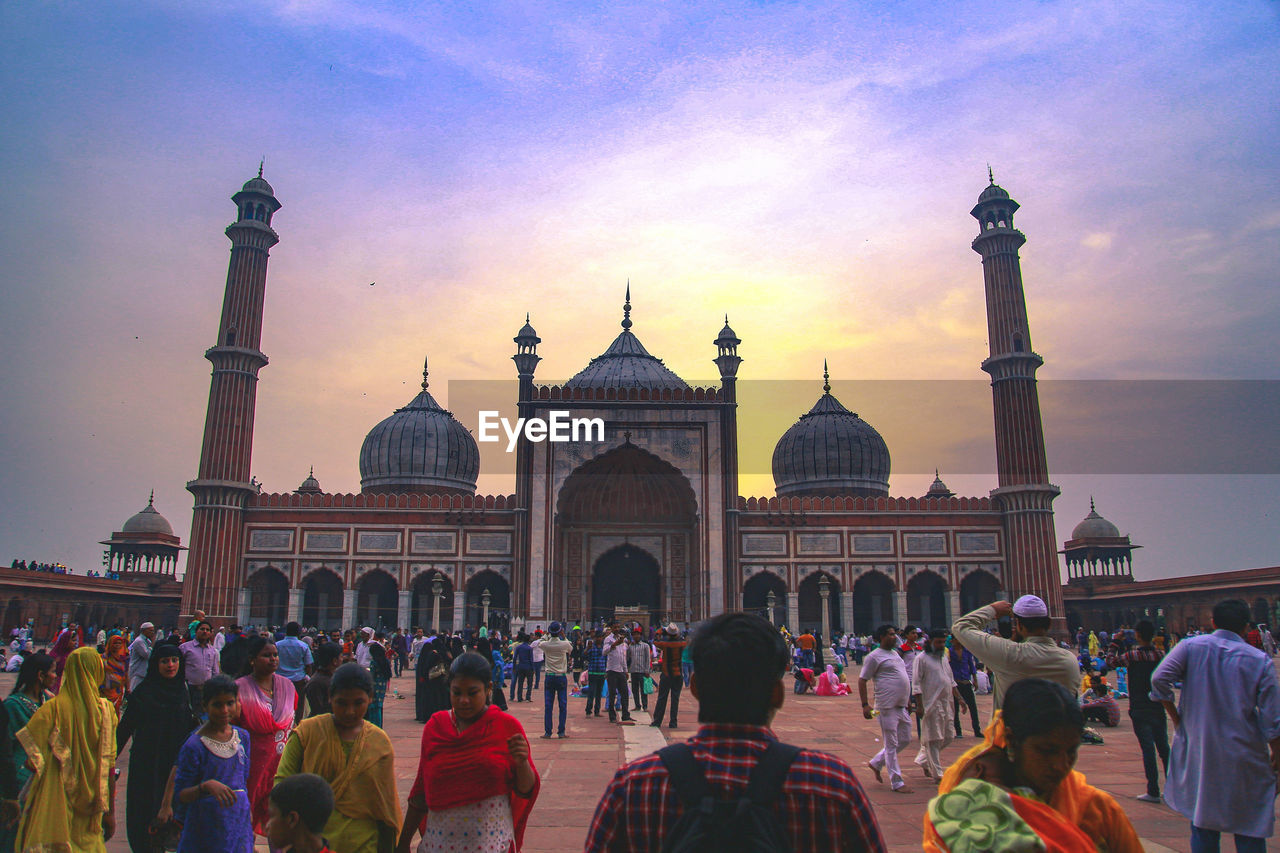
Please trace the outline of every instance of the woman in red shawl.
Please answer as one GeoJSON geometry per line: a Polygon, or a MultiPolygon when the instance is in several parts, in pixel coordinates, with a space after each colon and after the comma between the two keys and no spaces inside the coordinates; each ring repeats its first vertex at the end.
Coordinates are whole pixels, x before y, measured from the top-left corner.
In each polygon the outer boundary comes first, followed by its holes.
{"type": "Polygon", "coordinates": [[[254,830],[258,835],[265,835],[270,790],[293,722],[297,700],[296,690],[290,681],[277,673],[279,658],[276,646],[265,638],[253,637],[248,644],[247,674],[237,680],[240,716],[235,722],[250,733],[250,764],[247,792],[251,806],[254,830]]]}
{"type": "Polygon", "coordinates": [[[459,656],[449,668],[451,710],[435,712],[424,728],[419,770],[410,797],[396,853],[409,853],[414,835],[421,829],[423,837],[417,853],[519,853],[525,827],[541,783],[530,759],[529,742],[518,719],[489,705],[492,688],[492,664],[475,652],[459,656]]]}

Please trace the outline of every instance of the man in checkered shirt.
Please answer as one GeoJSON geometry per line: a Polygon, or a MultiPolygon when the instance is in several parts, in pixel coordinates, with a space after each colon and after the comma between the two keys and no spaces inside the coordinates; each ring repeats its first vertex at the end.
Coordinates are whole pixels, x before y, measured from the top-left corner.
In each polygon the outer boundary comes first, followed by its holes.
{"type": "MultiPolygon", "coordinates": [[[[759,615],[727,613],[708,621],[695,635],[690,650],[695,669],[689,689],[699,701],[699,732],[687,742],[711,789],[723,800],[736,800],[744,794],[751,771],[775,736],[769,726],[786,695],[782,679],[788,663],[788,651],[777,630],[759,615]]],[[[791,764],[773,810],[794,851],[883,851],[886,847],[866,794],[848,764],[827,753],[803,748],[791,764]]],[[[663,761],[654,752],[619,769],[598,804],[585,844],[586,853],[661,849],[665,832],[675,825],[683,809],[663,761]]]]}

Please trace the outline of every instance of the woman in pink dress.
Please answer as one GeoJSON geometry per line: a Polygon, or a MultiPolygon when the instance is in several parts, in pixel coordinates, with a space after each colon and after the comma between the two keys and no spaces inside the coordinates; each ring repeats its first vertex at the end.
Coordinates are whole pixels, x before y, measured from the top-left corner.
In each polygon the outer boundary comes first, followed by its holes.
{"type": "Polygon", "coordinates": [[[83,636],[78,625],[75,623],[71,623],[57,635],[51,648],[50,653],[54,660],[55,668],[55,680],[52,687],[54,694],[59,691],[62,677],[67,660],[72,652],[83,645],[83,636]]]}
{"type": "Polygon", "coordinates": [[[848,685],[840,682],[833,665],[826,665],[826,671],[819,676],[815,693],[824,696],[839,696],[848,695],[851,689],[848,685]]]}
{"type": "Polygon", "coordinates": [[[266,638],[256,637],[249,640],[247,674],[237,680],[241,716],[234,722],[250,733],[250,764],[247,791],[252,811],[254,832],[265,836],[269,795],[281,756],[293,723],[297,700],[295,688],[289,680],[277,673],[279,658],[276,646],[266,638]]]}

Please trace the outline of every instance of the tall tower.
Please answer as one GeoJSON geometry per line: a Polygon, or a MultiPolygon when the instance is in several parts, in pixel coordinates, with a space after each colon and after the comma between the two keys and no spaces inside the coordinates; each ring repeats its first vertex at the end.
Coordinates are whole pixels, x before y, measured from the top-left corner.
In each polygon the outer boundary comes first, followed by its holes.
{"type": "MultiPolygon", "coordinates": [[[[532,537],[530,508],[534,493],[533,480],[533,451],[528,440],[522,433],[516,449],[516,499],[511,602],[512,623],[522,625],[530,612],[531,598],[530,589],[532,565],[531,544],[532,537]]],[[[537,355],[537,345],[541,342],[526,313],[526,322],[513,339],[518,351],[512,358],[517,367],[518,385],[518,418],[528,418],[535,415],[532,405],[535,393],[534,374],[541,357],[537,355]]]]}
{"type": "Polygon", "coordinates": [[[724,581],[724,604],[715,604],[728,612],[743,607],[742,592],[742,578],[738,556],[738,516],[737,504],[739,493],[737,430],[736,413],[736,377],[742,359],[736,352],[741,341],[730,326],[726,313],[724,326],[713,343],[717,348],[717,357],[713,360],[720,372],[722,408],[720,413],[721,485],[726,512],[723,527],[724,581]]]}
{"type": "Polygon", "coordinates": [[[981,228],[971,247],[981,255],[984,271],[990,354],[981,367],[992,379],[998,485],[992,496],[1003,513],[1007,559],[1006,581],[1009,597],[1035,593],[1046,601],[1057,628],[1065,625],[1052,505],[1060,490],[1049,482],[1043,430],[1035,373],[1044,360],[1032,350],[1018,250],[1025,242],[1025,236],[1013,227],[1013,216],[1019,206],[1002,187],[996,186],[989,169],[989,186],[983,190],[971,212],[981,228]]]}
{"type": "Polygon", "coordinates": [[[237,205],[237,218],[225,231],[232,245],[217,343],[204,354],[212,364],[212,376],[198,477],[186,485],[195,498],[189,555],[184,584],[182,611],[185,617],[200,608],[214,622],[234,622],[241,583],[241,555],[243,551],[243,508],[247,499],[258,490],[249,482],[258,371],[269,362],[259,349],[269,251],[280,239],[269,223],[281,205],[259,167],[259,173],[231,198],[237,205]]]}

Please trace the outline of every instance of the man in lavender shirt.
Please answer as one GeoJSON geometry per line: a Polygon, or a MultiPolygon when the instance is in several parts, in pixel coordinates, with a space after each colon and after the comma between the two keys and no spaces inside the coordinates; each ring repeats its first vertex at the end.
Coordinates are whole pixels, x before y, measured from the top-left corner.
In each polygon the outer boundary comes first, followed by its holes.
{"type": "Polygon", "coordinates": [[[1220,602],[1213,608],[1214,633],[1187,638],[1175,645],[1152,674],[1150,699],[1161,702],[1175,727],[1164,796],[1167,805],[1191,820],[1191,853],[1218,853],[1221,831],[1234,834],[1237,853],[1263,853],[1273,832],[1277,775],[1280,771],[1280,683],[1269,655],[1247,643],[1243,635],[1250,622],[1250,609],[1244,601],[1233,599],[1220,602]],[[1185,685],[1175,706],[1173,688],[1177,681],[1185,685]]]}
{"type": "Polygon", "coordinates": [[[212,641],[214,632],[211,623],[202,620],[198,622],[195,631],[195,639],[184,643],[179,646],[183,658],[187,680],[193,708],[200,708],[204,683],[212,676],[220,673],[219,653],[214,647],[212,641]]]}

